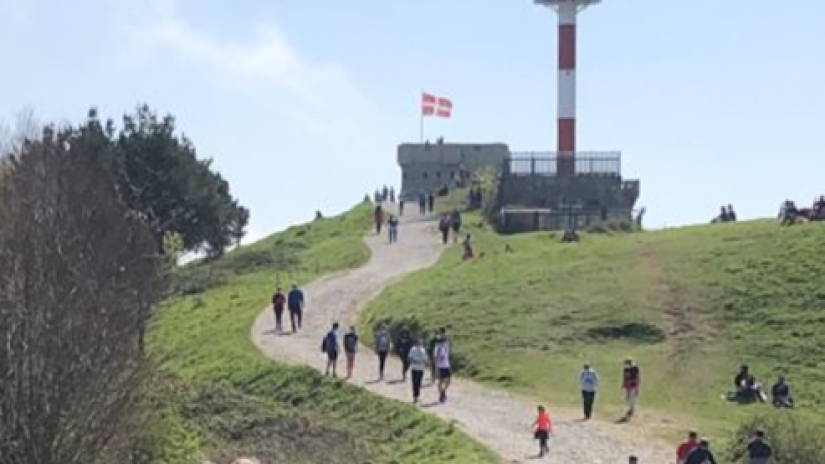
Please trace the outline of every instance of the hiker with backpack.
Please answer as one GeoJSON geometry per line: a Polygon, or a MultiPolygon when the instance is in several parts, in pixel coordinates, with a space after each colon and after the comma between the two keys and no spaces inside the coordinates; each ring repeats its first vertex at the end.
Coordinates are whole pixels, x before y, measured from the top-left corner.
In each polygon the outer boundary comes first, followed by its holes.
{"type": "Polygon", "coordinates": [[[382,323],[378,328],[374,334],[375,346],[375,351],[378,357],[379,363],[379,380],[383,380],[385,371],[386,361],[389,352],[392,344],[391,341],[391,336],[387,327],[386,323],[382,323]]]}
{"type": "Polygon", "coordinates": [[[409,353],[414,344],[409,330],[406,329],[402,330],[398,340],[394,344],[394,348],[402,363],[402,382],[406,380],[406,375],[409,368],[409,353]]]}
{"type": "Polygon", "coordinates": [[[331,370],[333,377],[337,377],[337,360],[339,351],[339,347],[337,339],[337,332],[339,328],[339,325],[336,321],[332,326],[331,330],[326,334],[322,341],[321,348],[322,352],[326,354],[327,358],[327,362],[325,371],[325,375],[329,375],[331,370]]]}
{"type": "Polygon", "coordinates": [[[397,242],[398,236],[398,228],[399,222],[397,217],[393,215],[390,215],[387,222],[388,226],[388,233],[389,243],[393,243],[397,242]]]}
{"type": "Polygon", "coordinates": [[[346,367],[347,371],[346,378],[347,380],[352,377],[358,344],[358,338],[354,326],[351,326],[349,330],[344,336],[343,341],[344,349],[347,363],[346,367]]]}

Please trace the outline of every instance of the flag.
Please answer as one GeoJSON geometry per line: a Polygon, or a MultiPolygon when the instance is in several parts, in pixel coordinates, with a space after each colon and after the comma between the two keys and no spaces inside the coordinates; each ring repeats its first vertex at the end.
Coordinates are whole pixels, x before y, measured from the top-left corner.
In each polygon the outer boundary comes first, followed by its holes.
{"type": "Polygon", "coordinates": [[[433,116],[445,118],[451,117],[452,107],[453,106],[451,100],[441,97],[437,97],[431,94],[423,93],[422,96],[422,116],[433,116]]]}

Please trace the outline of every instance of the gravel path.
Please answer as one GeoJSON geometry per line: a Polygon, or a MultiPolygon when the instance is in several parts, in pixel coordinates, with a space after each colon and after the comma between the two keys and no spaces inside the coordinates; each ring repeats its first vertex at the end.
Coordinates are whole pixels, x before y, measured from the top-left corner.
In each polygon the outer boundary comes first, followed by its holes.
{"type": "MultiPolygon", "coordinates": [[[[371,260],[363,267],[322,278],[303,287],[307,302],[302,331],[294,335],[277,335],[273,334],[274,318],[271,309],[266,308],[255,321],[251,335],[254,342],[266,355],[281,362],[309,365],[323,371],[325,361],[319,347],[322,338],[333,320],[339,321],[343,329],[353,324],[364,302],[375,296],[384,288],[411,272],[433,265],[443,249],[433,222],[414,215],[404,217],[399,229],[399,242],[391,245],[386,242],[386,236],[369,235],[365,240],[372,252],[371,260]]],[[[532,439],[530,426],[534,417],[536,401],[531,401],[468,381],[453,378],[447,404],[437,404],[437,389],[427,385],[429,373],[422,394],[423,409],[443,419],[455,423],[469,435],[502,457],[503,462],[513,463],[534,462],[537,445],[532,439]]],[[[580,423],[576,412],[550,405],[549,410],[554,420],[554,427],[550,455],[542,461],[564,464],[613,464],[625,462],[630,454],[638,455],[642,464],[663,464],[673,461],[671,447],[641,435],[638,429],[630,425],[619,425],[593,421],[580,423]]],[[[362,346],[356,359],[355,376],[350,381],[376,394],[406,402],[412,401],[410,384],[400,383],[400,363],[393,356],[387,363],[388,381],[377,382],[377,358],[368,348],[362,346]]],[[[346,370],[343,354],[339,360],[339,375],[346,370]]]]}

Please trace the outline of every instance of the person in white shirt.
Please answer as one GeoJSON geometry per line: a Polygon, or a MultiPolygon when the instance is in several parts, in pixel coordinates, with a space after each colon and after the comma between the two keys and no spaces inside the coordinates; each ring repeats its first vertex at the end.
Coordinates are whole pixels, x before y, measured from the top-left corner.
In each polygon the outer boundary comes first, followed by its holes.
{"type": "Polygon", "coordinates": [[[599,378],[597,372],[591,367],[589,363],[583,365],[583,369],[580,374],[580,382],[582,394],[584,418],[587,420],[591,418],[599,378]]]}
{"type": "Polygon", "coordinates": [[[434,349],[434,361],[438,370],[439,403],[445,403],[447,398],[446,392],[450,384],[451,377],[450,358],[450,344],[448,339],[444,338],[439,340],[434,349]]]}
{"type": "Polygon", "coordinates": [[[418,403],[420,395],[428,355],[424,345],[423,339],[419,339],[409,352],[408,358],[410,366],[412,385],[413,399],[413,403],[418,403]]]}

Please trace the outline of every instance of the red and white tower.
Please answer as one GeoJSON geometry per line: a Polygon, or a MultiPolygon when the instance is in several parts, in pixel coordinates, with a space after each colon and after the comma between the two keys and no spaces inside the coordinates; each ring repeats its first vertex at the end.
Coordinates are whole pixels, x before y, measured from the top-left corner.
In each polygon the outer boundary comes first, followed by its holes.
{"type": "Polygon", "coordinates": [[[558,121],[557,176],[571,176],[575,174],[576,135],[576,125],[575,121],[576,107],[576,27],[578,13],[589,6],[600,3],[600,0],[534,0],[536,4],[553,8],[558,13],[559,23],[558,42],[559,48],[558,61],[559,65],[558,86],[558,121]]]}

